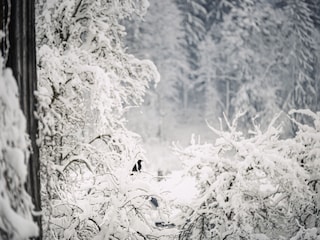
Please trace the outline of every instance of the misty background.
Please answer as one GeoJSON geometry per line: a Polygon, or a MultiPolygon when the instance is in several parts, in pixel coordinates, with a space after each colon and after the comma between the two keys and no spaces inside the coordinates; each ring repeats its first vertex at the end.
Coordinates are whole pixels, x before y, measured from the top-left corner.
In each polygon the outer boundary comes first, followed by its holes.
{"type": "MultiPolygon", "coordinates": [[[[319,111],[319,60],[320,26],[319,22],[320,6],[319,1],[284,1],[276,0],[264,1],[204,0],[198,1],[194,0],[182,1],[165,0],[161,1],[151,1],[147,14],[143,19],[137,17],[126,23],[127,30],[126,43],[128,51],[139,58],[152,60],[157,67],[162,80],[147,92],[142,108],[132,109],[128,115],[128,128],[141,135],[147,152],[156,168],[166,168],[177,167],[177,164],[169,152],[172,141],[187,145],[193,133],[201,142],[212,141],[213,135],[208,129],[206,121],[216,128],[220,127],[220,119],[226,118],[230,120],[234,119],[236,114],[245,114],[241,118],[238,127],[246,133],[252,126],[253,121],[264,128],[277,113],[284,112],[278,121],[284,122],[285,135],[292,135],[296,129],[288,120],[286,113],[291,109],[302,109],[307,108],[315,111],[319,111]]],[[[309,122],[305,116],[302,122],[309,122]]]]}

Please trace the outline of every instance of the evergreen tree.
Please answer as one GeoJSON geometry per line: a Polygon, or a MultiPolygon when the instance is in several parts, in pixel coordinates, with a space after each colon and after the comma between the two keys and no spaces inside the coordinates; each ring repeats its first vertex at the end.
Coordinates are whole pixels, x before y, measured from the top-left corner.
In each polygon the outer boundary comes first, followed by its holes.
{"type": "MultiPolygon", "coordinates": [[[[302,6],[298,7],[294,1],[281,5],[273,4],[263,1],[238,1],[229,4],[226,11],[220,11],[222,14],[221,21],[217,21],[212,26],[205,42],[202,43],[201,52],[202,61],[200,65],[198,83],[202,83],[203,90],[208,91],[212,88],[217,90],[215,99],[205,98],[207,116],[212,116],[211,110],[215,109],[214,117],[221,116],[223,111],[229,117],[234,116],[237,112],[246,111],[248,117],[243,120],[244,126],[249,126],[255,116],[260,116],[265,123],[273,114],[281,109],[286,111],[293,107],[309,107],[316,109],[317,93],[317,86],[315,72],[317,62],[315,56],[316,50],[314,46],[316,29],[312,21],[312,15],[307,2],[299,1],[302,6]],[[300,21],[294,20],[292,16],[303,19],[300,21]],[[293,11],[298,11],[297,15],[293,11]]],[[[210,93],[203,96],[211,96],[210,93]]]]}
{"type": "MultiPolygon", "coordinates": [[[[186,113],[187,109],[192,109],[191,112],[196,113],[197,104],[198,100],[199,94],[195,89],[197,88],[196,82],[197,80],[197,76],[196,71],[199,67],[199,43],[203,40],[206,35],[207,29],[207,17],[208,13],[206,8],[207,2],[206,0],[194,1],[196,0],[190,0],[186,1],[177,1],[178,6],[181,10],[183,18],[182,24],[184,32],[184,37],[182,42],[180,43],[186,53],[187,61],[189,68],[186,76],[187,76],[181,89],[181,95],[183,99],[184,105],[184,112],[186,113]]],[[[185,114],[184,118],[187,116],[185,114]]]]}
{"type": "Polygon", "coordinates": [[[292,50],[290,53],[290,61],[292,68],[292,87],[288,97],[288,101],[284,103],[284,109],[297,108],[309,108],[313,110],[317,110],[317,102],[316,97],[319,91],[316,86],[315,76],[316,60],[315,52],[316,53],[314,34],[315,30],[314,20],[313,20],[311,7],[308,1],[297,1],[293,0],[288,2],[283,8],[288,18],[287,22],[284,22],[283,30],[286,31],[287,48],[291,46],[292,50]]]}
{"type": "Polygon", "coordinates": [[[168,134],[174,127],[180,114],[176,110],[184,106],[183,93],[187,86],[187,77],[184,72],[187,72],[186,56],[180,44],[183,34],[181,27],[181,14],[173,0],[166,0],[164,1],[151,1],[148,12],[144,18],[143,22],[136,18],[127,23],[128,33],[126,40],[130,52],[139,57],[151,59],[156,65],[161,77],[161,81],[155,86],[151,88],[146,98],[142,108],[136,111],[132,111],[129,117],[129,124],[139,129],[145,139],[158,136],[161,140],[166,140],[168,134]],[[151,117],[156,120],[150,122],[151,117]],[[138,113],[142,111],[144,115],[138,113]]]}

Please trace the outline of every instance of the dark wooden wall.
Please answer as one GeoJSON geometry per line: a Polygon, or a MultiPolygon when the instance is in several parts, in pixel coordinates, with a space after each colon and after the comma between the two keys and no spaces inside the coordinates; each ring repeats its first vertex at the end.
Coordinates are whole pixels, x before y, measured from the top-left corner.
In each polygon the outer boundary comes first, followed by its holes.
{"type": "MultiPolygon", "coordinates": [[[[11,0],[10,2],[7,0],[1,0],[0,12],[1,24],[1,29],[3,29],[8,20],[7,17],[9,13],[10,18],[9,21],[9,39],[10,45],[8,59],[6,66],[12,68],[12,69],[18,85],[20,93],[20,101],[22,109],[27,120],[27,131],[30,137],[32,148],[32,152],[29,161],[28,172],[27,190],[32,197],[36,212],[41,210],[40,187],[40,181],[39,170],[40,166],[39,161],[39,151],[36,142],[38,131],[38,126],[34,114],[36,110],[36,100],[33,92],[37,89],[36,60],[35,29],[35,0],[11,0]]],[[[41,217],[35,217],[35,218],[41,230],[41,217]]],[[[7,47],[3,42],[1,48],[2,52],[7,47]]]]}

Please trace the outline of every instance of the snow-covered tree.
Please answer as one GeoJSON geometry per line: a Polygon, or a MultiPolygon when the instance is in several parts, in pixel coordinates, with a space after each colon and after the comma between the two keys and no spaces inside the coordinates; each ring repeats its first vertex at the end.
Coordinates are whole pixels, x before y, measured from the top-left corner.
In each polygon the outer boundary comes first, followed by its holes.
{"type": "Polygon", "coordinates": [[[198,71],[199,75],[198,82],[203,82],[203,87],[205,92],[211,89],[215,89],[216,93],[213,102],[211,93],[205,95],[206,111],[207,116],[212,115],[212,109],[216,109],[214,115],[210,117],[216,118],[224,112],[228,117],[232,117],[236,112],[243,111],[247,111],[249,117],[245,121],[249,126],[251,122],[250,118],[259,113],[264,118],[274,112],[277,108],[277,100],[276,93],[279,83],[272,78],[272,72],[276,71],[277,63],[277,54],[274,35],[277,27],[276,14],[270,3],[263,1],[241,1],[223,6],[229,10],[220,10],[219,18],[214,22],[206,39],[201,45],[201,66],[198,71]]]}
{"type": "Polygon", "coordinates": [[[314,23],[312,17],[312,12],[308,3],[308,1],[301,1],[293,0],[288,2],[284,9],[288,16],[288,20],[284,26],[287,35],[288,45],[292,46],[292,49],[290,53],[293,69],[292,77],[293,79],[293,86],[292,91],[290,94],[290,102],[288,103],[289,107],[300,108],[311,108],[315,110],[316,97],[317,93],[315,87],[315,80],[313,74],[314,70],[315,52],[315,42],[313,38],[315,29],[314,23]]]}
{"type": "Polygon", "coordinates": [[[246,111],[248,117],[243,119],[243,126],[248,128],[251,124],[251,119],[259,115],[265,125],[273,114],[280,109],[287,110],[293,107],[309,107],[315,110],[318,90],[315,71],[317,63],[315,56],[317,50],[314,43],[316,34],[315,25],[308,1],[294,1],[279,3],[264,1],[224,1],[225,6],[217,6],[221,8],[204,41],[200,42],[200,66],[198,70],[198,86],[201,82],[205,98],[203,100],[206,104],[205,112],[207,117],[216,118],[224,113],[229,117],[233,117],[238,111],[246,111]],[[211,92],[215,93],[213,99],[211,92]]]}
{"type": "Polygon", "coordinates": [[[186,1],[177,1],[178,5],[182,11],[183,17],[184,17],[183,21],[183,25],[185,33],[185,42],[182,43],[186,49],[189,53],[188,56],[188,60],[192,68],[192,69],[196,69],[198,66],[197,62],[198,58],[198,43],[205,37],[206,33],[206,21],[207,13],[206,4],[206,0],[202,0],[198,1],[194,0],[188,0],[186,1]]]}
{"type": "Polygon", "coordinates": [[[92,239],[140,239],[159,238],[170,233],[161,232],[154,223],[158,221],[165,221],[166,214],[158,215],[165,207],[158,192],[151,187],[152,177],[142,171],[134,174],[132,170],[138,160],[146,160],[139,143],[139,137],[125,128],[123,115],[129,106],[140,104],[149,83],[159,81],[159,75],[153,63],[147,60],[140,60],[125,52],[122,41],[125,31],[120,21],[134,14],[143,15],[148,7],[148,1],[133,0],[129,1],[113,0],[90,1],[82,0],[66,1],[58,0],[56,1],[39,1],[37,8],[37,26],[39,89],[38,94],[39,102],[40,136],[39,140],[42,165],[42,185],[45,238],[92,239]],[[160,205],[154,210],[150,200],[152,196],[157,196],[160,205]]]}
{"type": "MultiPolygon", "coordinates": [[[[0,164],[0,238],[6,240],[13,239],[29,239],[38,235],[38,226],[33,222],[32,215],[34,209],[31,198],[26,191],[25,186],[28,172],[27,167],[30,151],[30,146],[26,130],[26,120],[20,107],[19,98],[19,94],[17,84],[11,69],[5,67],[5,61],[1,54],[0,59],[0,110],[0,164]]],[[[4,37],[3,31],[0,31],[0,40],[4,37]]]]}
{"type": "Polygon", "coordinates": [[[200,144],[193,141],[192,145],[185,149],[175,149],[186,164],[188,174],[195,177],[199,191],[199,195],[190,206],[185,209],[182,219],[180,239],[317,239],[319,228],[318,221],[319,203],[318,190],[319,169],[318,142],[318,127],[319,115],[308,111],[303,111],[315,119],[314,126],[301,125],[300,132],[296,138],[283,140],[279,139],[280,127],[276,127],[276,117],[264,132],[256,126],[246,138],[243,133],[237,129],[237,118],[231,123],[227,123],[228,131],[218,130],[211,128],[218,136],[215,144],[200,144]]]}
{"type": "Polygon", "coordinates": [[[126,24],[128,31],[126,38],[126,44],[130,52],[137,56],[150,59],[154,62],[161,76],[161,80],[155,88],[151,88],[146,97],[142,108],[132,112],[128,118],[133,126],[138,129],[144,138],[157,137],[162,140],[166,140],[168,131],[169,132],[173,129],[179,115],[179,112],[175,110],[184,106],[184,102],[180,96],[181,92],[188,92],[181,89],[187,88],[185,81],[188,79],[185,73],[187,72],[187,60],[184,52],[180,44],[183,34],[181,26],[182,18],[181,13],[173,0],[166,0],[164,1],[150,1],[150,6],[146,15],[143,20],[134,18],[126,24]],[[155,121],[150,121],[151,117],[155,121]],[[142,111],[143,115],[138,113],[142,111]]]}
{"type": "Polygon", "coordinates": [[[183,20],[182,26],[185,34],[183,40],[181,43],[187,55],[189,67],[188,76],[184,82],[187,84],[187,90],[184,95],[187,101],[186,108],[192,109],[191,110],[188,115],[196,113],[199,115],[208,107],[205,102],[206,96],[210,96],[210,98],[216,98],[211,95],[214,91],[208,84],[207,86],[210,69],[213,69],[210,63],[210,58],[204,57],[202,52],[204,52],[211,57],[212,53],[208,48],[210,48],[209,38],[211,38],[213,32],[216,33],[213,29],[215,25],[221,21],[224,14],[230,11],[230,6],[232,6],[233,2],[228,0],[209,1],[205,0],[197,1],[192,0],[184,1],[180,1],[178,0],[177,3],[182,12],[183,20]],[[204,62],[208,60],[209,62],[204,62]]]}
{"type": "Polygon", "coordinates": [[[308,187],[313,194],[312,196],[313,208],[309,209],[299,220],[300,224],[309,228],[319,227],[320,221],[320,180],[319,176],[320,170],[320,141],[319,137],[320,131],[320,112],[313,112],[307,108],[303,110],[291,110],[290,115],[298,114],[304,117],[300,119],[310,118],[308,120],[308,124],[303,123],[293,120],[298,127],[297,133],[294,139],[294,143],[288,145],[287,151],[289,156],[297,161],[300,166],[308,172],[309,176],[306,180],[308,187]]]}

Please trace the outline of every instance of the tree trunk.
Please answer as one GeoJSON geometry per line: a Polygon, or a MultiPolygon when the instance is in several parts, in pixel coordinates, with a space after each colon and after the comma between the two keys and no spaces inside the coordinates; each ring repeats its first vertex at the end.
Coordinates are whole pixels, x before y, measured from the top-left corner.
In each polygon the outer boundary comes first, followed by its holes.
{"type": "MultiPolygon", "coordinates": [[[[9,40],[10,45],[7,64],[6,65],[11,68],[16,79],[19,90],[21,107],[27,121],[27,133],[29,134],[31,143],[32,149],[28,165],[28,179],[26,188],[32,198],[35,207],[35,211],[41,211],[40,186],[40,177],[39,169],[40,165],[39,160],[39,152],[36,142],[38,130],[38,125],[34,115],[36,108],[36,101],[34,93],[37,87],[36,62],[35,29],[35,0],[1,0],[1,29],[5,29],[9,20],[8,30],[9,32],[9,40]]],[[[37,239],[41,239],[41,217],[35,215],[35,219],[39,225],[40,233],[40,237],[37,239]]],[[[1,49],[3,51],[8,47],[2,44],[1,49]]]]}

